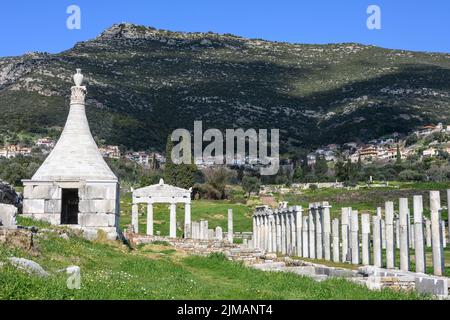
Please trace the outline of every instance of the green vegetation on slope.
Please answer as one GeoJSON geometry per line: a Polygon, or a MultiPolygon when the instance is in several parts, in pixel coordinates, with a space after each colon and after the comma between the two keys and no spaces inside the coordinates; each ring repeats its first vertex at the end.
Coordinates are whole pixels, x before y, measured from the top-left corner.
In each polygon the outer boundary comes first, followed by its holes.
{"type": "Polygon", "coordinates": [[[227,35],[208,33],[179,33],[120,23],[108,29],[100,36],[92,40],[78,43],[74,48],[58,54],[31,54],[0,59],[0,68],[6,74],[0,80],[0,130],[21,131],[44,134],[53,128],[63,126],[67,113],[67,99],[75,68],[83,68],[88,88],[87,113],[94,135],[108,143],[136,149],[163,149],[167,135],[176,128],[192,129],[194,120],[203,120],[205,128],[281,128],[281,150],[293,147],[305,147],[375,138],[394,132],[405,133],[422,124],[445,122],[449,115],[450,61],[447,54],[426,53],[391,50],[352,43],[321,45],[306,45],[248,39],[227,35]]]}

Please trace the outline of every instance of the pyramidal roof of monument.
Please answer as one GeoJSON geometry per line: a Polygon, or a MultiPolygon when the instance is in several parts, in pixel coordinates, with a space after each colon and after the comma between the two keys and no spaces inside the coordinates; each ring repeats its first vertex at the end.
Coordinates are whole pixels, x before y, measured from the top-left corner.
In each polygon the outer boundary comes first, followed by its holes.
{"type": "Polygon", "coordinates": [[[41,166],[33,176],[31,180],[45,181],[49,181],[108,180],[117,180],[117,178],[104,160],[91,134],[85,111],[85,103],[86,87],[81,86],[83,76],[78,68],[74,78],[75,85],[71,89],[72,91],[69,114],[63,131],[57,143],[52,151],[41,166]]]}

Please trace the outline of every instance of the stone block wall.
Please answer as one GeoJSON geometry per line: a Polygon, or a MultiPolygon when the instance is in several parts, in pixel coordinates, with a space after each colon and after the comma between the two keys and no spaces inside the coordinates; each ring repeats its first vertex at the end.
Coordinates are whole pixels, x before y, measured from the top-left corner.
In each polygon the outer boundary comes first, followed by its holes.
{"type": "Polygon", "coordinates": [[[79,202],[78,225],[72,225],[70,226],[82,228],[90,238],[95,238],[98,229],[105,231],[108,238],[115,238],[118,232],[120,209],[119,185],[115,182],[104,181],[58,182],[40,182],[26,181],[24,185],[23,215],[32,218],[49,222],[53,225],[61,225],[62,189],[65,188],[78,189],[79,202]]]}

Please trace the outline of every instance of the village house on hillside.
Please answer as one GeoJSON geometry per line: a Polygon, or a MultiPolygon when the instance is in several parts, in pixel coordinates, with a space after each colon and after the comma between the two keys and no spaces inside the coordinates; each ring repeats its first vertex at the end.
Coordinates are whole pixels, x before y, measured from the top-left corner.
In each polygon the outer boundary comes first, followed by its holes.
{"type": "Polygon", "coordinates": [[[110,145],[106,145],[108,146],[100,147],[99,146],[99,150],[102,155],[104,158],[119,159],[121,158],[121,154],[120,150],[118,146],[110,145]]]}
{"type": "Polygon", "coordinates": [[[19,155],[26,156],[30,156],[32,151],[31,148],[27,147],[22,147],[18,145],[8,145],[3,148],[0,148],[0,157],[9,158],[7,159],[15,157],[19,155]]]}

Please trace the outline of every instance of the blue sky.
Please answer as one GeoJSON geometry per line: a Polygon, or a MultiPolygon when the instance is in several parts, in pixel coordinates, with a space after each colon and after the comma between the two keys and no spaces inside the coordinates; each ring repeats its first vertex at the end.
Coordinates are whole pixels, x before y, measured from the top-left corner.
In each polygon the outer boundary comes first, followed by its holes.
{"type": "Polygon", "coordinates": [[[4,0],[0,5],[0,56],[18,55],[31,51],[45,51],[53,53],[70,48],[78,41],[87,40],[96,36],[114,23],[128,22],[177,31],[211,31],[221,33],[231,33],[246,37],[300,43],[318,43],[357,42],[391,48],[421,51],[450,52],[450,0],[430,0],[426,1],[406,0],[313,0],[309,1],[301,0],[139,0],[116,1],[110,0],[41,0],[37,1],[23,0],[4,0]],[[369,30],[366,26],[367,15],[366,10],[370,4],[378,5],[381,9],[382,30],[369,30]],[[74,4],[81,8],[81,30],[70,30],[66,28],[67,7],[74,4]]]}

